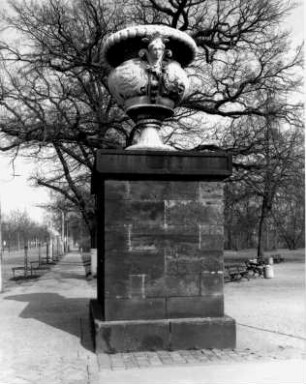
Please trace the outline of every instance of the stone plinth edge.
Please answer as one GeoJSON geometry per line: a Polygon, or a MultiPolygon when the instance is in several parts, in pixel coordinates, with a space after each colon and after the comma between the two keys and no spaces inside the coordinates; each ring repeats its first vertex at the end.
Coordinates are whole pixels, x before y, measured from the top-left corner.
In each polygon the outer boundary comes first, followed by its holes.
{"type": "Polygon", "coordinates": [[[94,332],[95,348],[97,354],[139,351],[174,350],[202,349],[219,348],[236,348],[236,329],[235,320],[227,316],[217,317],[192,318],[174,319],[148,320],[110,321],[103,321],[101,304],[96,300],[92,300],[90,304],[90,313],[94,332]]]}
{"type": "Polygon", "coordinates": [[[93,193],[97,192],[97,188],[100,182],[106,179],[129,180],[195,180],[220,181],[230,176],[232,172],[232,160],[230,155],[223,152],[213,153],[204,153],[181,151],[144,151],[102,150],[98,150],[96,156],[96,162],[92,182],[92,189],[93,193]]]}

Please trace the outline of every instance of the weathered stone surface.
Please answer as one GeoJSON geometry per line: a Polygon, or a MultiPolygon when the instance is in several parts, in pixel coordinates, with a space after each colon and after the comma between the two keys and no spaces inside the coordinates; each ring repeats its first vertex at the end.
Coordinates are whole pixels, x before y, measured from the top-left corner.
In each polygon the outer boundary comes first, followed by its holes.
{"type": "Polygon", "coordinates": [[[136,323],[131,322],[128,326],[126,326],[124,338],[125,346],[124,351],[150,351],[163,350],[168,348],[169,342],[169,327],[166,321],[158,321],[152,322],[149,321],[145,322],[140,322],[136,323]]]}
{"type": "Polygon", "coordinates": [[[168,200],[164,202],[166,205],[165,209],[166,221],[167,225],[174,226],[179,223],[180,227],[187,227],[191,226],[196,227],[200,223],[209,222],[209,218],[207,215],[207,210],[205,206],[198,201],[190,200],[168,200]]]}
{"type": "Polygon", "coordinates": [[[169,324],[167,320],[161,320],[159,321],[146,321],[106,322],[96,321],[96,332],[95,336],[97,353],[111,353],[139,351],[150,351],[165,350],[169,348],[169,341],[170,337],[169,332],[169,324]]]}
{"type": "Polygon", "coordinates": [[[136,180],[134,181],[129,181],[129,198],[134,200],[143,201],[164,201],[165,197],[168,193],[171,183],[167,181],[159,182],[161,181],[145,180],[136,180]]]}
{"type": "Polygon", "coordinates": [[[113,298],[111,299],[105,299],[105,320],[108,321],[122,320],[155,319],[160,319],[165,318],[166,314],[165,309],[165,298],[147,298],[145,299],[139,298],[119,299],[113,298]]]}
{"type": "Polygon", "coordinates": [[[140,181],[129,181],[129,198],[142,201],[147,200],[153,201],[158,200],[156,201],[175,200],[198,200],[199,192],[199,182],[191,181],[187,183],[182,181],[159,181],[144,180],[140,181]]]}
{"type": "Polygon", "coordinates": [[[218,205],[208,205],[204,202],[188,200],[165,200],[165,218],[167,225],[172,226],[178,225],[178,224],[182,227],[197,227],[202,224],[208,224],[215,225],[223,223],[223,209],[218,205]]]}
{"type": "Polygon", "coordinates": [[[182,275],[172,276],[166,275],[158,279],[151,279],[146,281],[146,286],[145,290],[146,294],[146,297],[164,297],[191,296],[200,295],[200,274],[184,274],[182,275]]]}
{"type": "Polygon", "coordinates": [[[133,299],[134,298],[143,298],[143,300],[146,296],[145,288],[146,276],[145,274],[140,274],[134,275],[136,274],[130,274],[129,277],[129,298],[133,299]]]}
{"type": "Polygon", "coordinates": [[[198,349],[211,348],[235,348],[236,343],[235,321],[231,318],[226,316],[218,317],[211,317],[201,318],[148,320],[104,321],[101,315],[100,305],[97,301],[93,300],[90,305],[92,319],[97,353],[115,353],[127,351],[135,351],[174,350],[198,349]]]}
{"type": "MultiPolygon", "coordinates": [[[[145,312],[150,313],[151,306],[149,299],[167,299],[167,317],[213,316],[223,314],[222,279],[217,273],[223,269],[222,255],[223,247],[223,226],[219,223],[222,207],[216,203],[222,194],[214,190],[221,185],[215,182],[211,188],[195,181],[188,182],[168,181],[121,181],[107,181],[105,192],[106,203],[105,212],[105,267],[105,297],[110,300],[106,312],[110,319],[138,319],[147,318],[145,312]],[[133,299],[132,310],[128,310],[128,302],[133,299]],[[194,198],[187,200],[180,199],[180,195],[194,198]],[[202,202],[198,201],[201,193],[202,202]],[[186,297],[191,300],[186,302],[186,297]]],[[[155,315],[160,319],[160,308],[155,315]]],[[[165,313],[165,305],[161,313],[165,313]]]]}
{"type": "Polygon", "coordinates": [[[194,252],[197,252],[199,249],[199,235],[197,226],[193,227],[185,228],[179,225],[175,227],[174,226],[165,228],[164,233],[164,237],[165,241],[164,245],[167,254],[172,255],[179,253],[183,254],[186,252],[190,252],[190,255],[194,256],[194,252]]]}
{"type": "Polygon", "coordinates": [[[105,201],[104,213],[104,217],[105,229],[109,231],[112,227],[117,226],[122,227],[129,224],[129,218],[128,220],[129,212],[127,205],[125,204],[125,200],[115,200],[111,199],[105,201]]]}
{"type": "Polygon", "coordinates": [[[132,222],[132,224],[137,224],[141,223],[142,225],[155,226],[160,226],[164,224],[164,202],[154,201],[139,201],[133,200],[130,205],[130,219],[132,222]]]}
{"type": "Polygon", "coordinates": [[[211,348],[235,348],[236,344],[236,339],[235,324],[234,320],[229,317],[224,316],[219,318],[210,317],[202,319],[189,319],[185,322],[181,320],[171,322],[171,345],[172,349],[177,350],[211,348]]]}
{"type": "Polygon", "coordinates": [[[205,295],[207,296],[179,297],[168,297],[166,301],[166,312],[168,318],[181,318],[204,317],[219,317],[224,315],[223,295],[205,295]]]}
{"type": "Polygon", "coordinates": [[[123,180],[105,180],[104,186],[105,192],[105,196],[107,200],[120,200],[128,198],[129,190],[129,181],[123,180]]]}
{"type": "Polygon", "coordinates": [[[153,180],[204,181],[202,180],[213,182],[222,180],[231,175],[231,156],[223,153],[208,154],[195,152],[186,152],[180,151],[174,152],[168,151],[164,152],[130,151],[130,152],[115,150],[101,150],[97,152],[96,163],[96,170],[94,174],[93,187],[96,193],[101,179],[107,180],[108,179],[143,180],[147,178],[153,180]]]}
{"type": "Polygon", "coordinates": [[[202,256],[203,256],[200,261],[201,267],[200,266],[200,271],[213,271],[217,272],[223,270],[223,252],[221,251],[202,251],[202,256]]]}
{"type": "Polygon", "coordinates": [[[100,326],[99,329],[96,325],[96,330],[95,345],[97,353],[101,352],[108,353],[115,353],[119,351],[125,351],[125,324],[116,324],[115,326],[112,324],[108,324],[104,322],[100,322],[100,326]]]}
{"type": "Polygon", "coordinates": [[[167,285],[166,278],[163,274],[160,278],[148,278],[146,281],[145,291],[146,293],[146,297],[150,298],[153,297],[161,297],[165,298],[167,295],[167,285]]]}
{"type": "Polygon", "coordinates": [[[202,250],[210,251],[210,250],[214,251],[218,251],[219,250],[223,251],[224,247],[224,240],[222,235],[204,234],[203,235],[201,231],[200,233],[199,240],[199,248],[202,250]]]}
{"type": "Polygon", "coordinates": [[[115,251],[117,252],[128,251],[129,247],[130,238],[129,237],[129,227],[127,226],[123,226],[120,228],[121,227],[115,228],[111,228],[109,227],[105,229],[104,234],[104,257],[107,257],[109,251],[110,252],[115,251]]]}
{"type": "Polygon", "coordinates": [[[164,271],[164,256],[162,253],[144,252],[132,251],[122,252],[112,251],[105,259],[105,266],[107,274],[115,274],[116,272],[121,275],[121,270],[126,277],[130,274],[147,274],[153,277],[159,277],[164,271]]]}
{"type": "Polygon", "coordinates": [[[220,226],[216,224],[220,209],[216,204],[207,205],[207,198],[214,198],[219,197],[218,193],[213,194],[214,188],[206,188],[198,182],[185,183],[181,182],[154,181],[126,181],[122,182],[114,180],[106,182],[105,195],[107,203],[105,209],[105,221],[107,230],[105,232],[105,271],[106,293],[108,297],[152,297],[191,296],[200,295],[200,291],[209,290],[208,281],[200,283],[200,273],[207,269],[211,271],[218,269],[220,255],[218,251],[223,249],[220,226]],[[185,196],[193,197],[193,201],[179,199],[180,193],[185,196]],[[200,192],[206,200],[202,203],[196,203],[200,192]],[[171,200],[164,200],[170,196],[171,200]]]}
{"type": "Polygon", "coordinates": [[[201,259],[198,258],[193,256],[187,257],[176,255],[175,257],[171,257],[167,256],[165,261],[166,263],[165,267],[165,271],[167,275],[174,276],[195,275],[200,273],[201,269],[201,259]]]}
{"type": "Polygon", "coordinates": [[[105,206],[105,224],[106,228],[110,228],[112,226],[135,225],[139,224],[151,226],[160,226],[164,224],[164,201],[149,201],[127,200],[107,200],[105,206]]]}
{"type": "Polygon", "coordinates": [[[107,298],[116,298],[125,299],[129,298],[129,280],[121,275],[111,274],[113,275],[107,274],[106,274],[105,278],[105,282],[104,297],[107,298]]]}
{"type": "Polygon", "coordinates": [[[179,241],[179,237],[176,241],[173,237],[170,242],[167,238],[165,245],[165,252],[167,259],[172,260],[170,258],[178,260],[176,261],[190,259],[190,261],[197,259],[199,260],[205,256],[199,248],[198,243],[198,238],[193,242],[186,242],[184,236],[183,237],[182,242],[179,241]]]}
{"type": "Polygon", "coordinates": [[[164,229],[161,227],[151,227],[150,225],[144,226],[142,223],[141,226],[136,226],[134,225],[130,226],[129,231],[130,231],[129,236],[130,237],[129,250],[132,251],[157,253],[164,248],[164,239],[165,241],[164,229]]]}
{"type": "Polygon", "coordinates": [[[205,200],[209,199],[212,200],[217,199],[218,201],[222,201],[223,197],[223,184],[219,182],[211,182],[207,183],[207,182],[200,181],[199,184],[199,199],[201,200],[205,200]]]}
{"type": "MultiPolygon", "coordinates": [[[[212,225],[208,224],[200,224],[199,226],[199,230],[200,236],[205,235],[224,235],[224,227],[223,223],[219,223],[221,224],[212,225]]],[[[223,244],[223,241],[222,242],[223,244]]]]}
{"type": "Polygon", "coordinates": [[[223,292],[223,275],[222,271],[214,272],[209,271],[205,271],[200,274],[200,291],[202,296],[213,294],[221,295],[223,292]]]}
{"type": "Polygon", "coordinates": [[[166,285],[167,289],[166,296],[169,297],[183,297],[196,296],[200,294],[200,281],[199,274],[191,274],[184,273],[174,276],[166,276],[166,285]]]}

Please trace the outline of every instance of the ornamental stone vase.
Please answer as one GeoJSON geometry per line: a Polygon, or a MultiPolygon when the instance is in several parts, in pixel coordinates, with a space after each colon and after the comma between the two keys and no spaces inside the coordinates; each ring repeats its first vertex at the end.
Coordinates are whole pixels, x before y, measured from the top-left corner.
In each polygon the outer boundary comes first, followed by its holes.
{"type": "Polygon", "coordinates": [[[196,54],[196,45],[193,39],[185,33],[169,27],[157,25],[143,25],[124,29],[109,36],[105,41],[102,52],[102,58],[111,68],[108,83],[109,89],[119,105],[123,107],[129,117],[133,119],[140,134],[137,143],[126,149],[133,150],[141,149],[150,150],[174,150],[169,146],[163,144],[159,136],[158,132],[164,119],[171,117],[174,112],[174,108],[182,101],[188,90],[189,84],[188,77],[184,69],[194,58],[196,54]]]}

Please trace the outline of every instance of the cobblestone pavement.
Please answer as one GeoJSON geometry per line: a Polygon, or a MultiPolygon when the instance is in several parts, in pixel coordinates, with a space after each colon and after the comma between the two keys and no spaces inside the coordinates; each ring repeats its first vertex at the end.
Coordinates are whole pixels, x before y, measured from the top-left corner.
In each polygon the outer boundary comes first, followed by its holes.
{"type": "Polygon", "coordinates": [[[252,351],[249,349],[238,350],[228,349],[221,350],[217,349],[204,349],[200,350],[192,350],[188,351],[184,350],[177,351],[137,352],[110,354],[102,354],[98,356],[99,366],[100,370],[120,370],[135,369],[153,367],[194,365],[198,366],[202,365],[218,363],[226,364],[248,362],[259,362],[278,361],[292,359],[306,359],[306,354],[296,353],[288,355],[285,351],[276,354],[275,352],[261,354],[261,353],[252,351]]]}

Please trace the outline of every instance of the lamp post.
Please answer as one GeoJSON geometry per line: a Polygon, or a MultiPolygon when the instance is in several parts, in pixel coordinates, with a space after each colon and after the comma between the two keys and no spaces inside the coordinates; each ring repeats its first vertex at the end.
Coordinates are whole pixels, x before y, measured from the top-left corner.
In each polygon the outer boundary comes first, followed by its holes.
{"type": "Polygon", "coordinates": [[[56,209],[58,209],[61,213],[61,250],[62,256],[65,252],[64,240],[65,238],[65,213],[62,209],[57,207],[56,209]]]}

